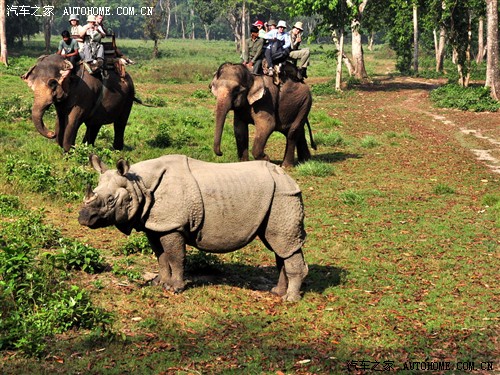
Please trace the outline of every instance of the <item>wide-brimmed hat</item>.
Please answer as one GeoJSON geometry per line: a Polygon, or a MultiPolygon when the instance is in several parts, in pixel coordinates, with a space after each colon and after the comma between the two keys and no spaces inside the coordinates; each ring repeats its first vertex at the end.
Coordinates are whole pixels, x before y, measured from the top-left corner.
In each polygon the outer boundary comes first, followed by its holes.
{"type": "Polygon", "coordinates": [[[79,21],[79,17],[78,19],[77,15],[72,14],[71,16],[70,14],[69,22],[71,22],[73,20],[79,21]]]}
{"type": "Polygon", "coordinates": [[[256,26],[263,26],[264,24],[262,21],[258,20],[256,21],[251,25],[256,26]]]}
{"type": "Polygon", "coordinates": [[[275,21],[271,19],[267,22],[268,25],[272,25],[276,26],[276,21],[275,21]]]}
{"type": "Polygon", "coordinates": [[[286,22],[282,20],[280,20],[277,25],[277,28],[282,27],[287,28],[286,22]]]}
{"type": "Polygon", "coordinates": [[[302,31],[303,31],[303,23],[299,21],[295,23],[293,27],[298,29],[302,31]]]}
{"type": "Polygon", "coordinates": [[[95,16],[93,15],[89,15],[87,18],[87,22],[96,22],[95,16]]]}

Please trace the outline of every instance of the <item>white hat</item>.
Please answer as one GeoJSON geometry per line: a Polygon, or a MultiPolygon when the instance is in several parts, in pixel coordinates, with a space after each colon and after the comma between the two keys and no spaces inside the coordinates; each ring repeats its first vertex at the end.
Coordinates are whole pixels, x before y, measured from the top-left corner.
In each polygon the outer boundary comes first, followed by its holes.
{"type": "Polygon", "coordinates": [[[303,23],[299,21],[295,23],[293,27],[298,29],[302,31],[303,31],[303,23]]]}
{"type": "Polygon", "coordinates": [[[280,20],[277,25],[277,28],[282,27],[287,28],[286,23],[285,21],[281,20],[280,20]]]}
{"type": "Polygon", "coordinates": [[[88,15],[87,20],[87,22],[96,22],[95,16],[93,15],[88,15]]]}
{"type": "Polygon", "coordinates": [[[77,15],[71,14],[73,15],[70,15],[69,21],[70,21],[74,20],[79,21],[79,17],[78,19],[77,15]]]}

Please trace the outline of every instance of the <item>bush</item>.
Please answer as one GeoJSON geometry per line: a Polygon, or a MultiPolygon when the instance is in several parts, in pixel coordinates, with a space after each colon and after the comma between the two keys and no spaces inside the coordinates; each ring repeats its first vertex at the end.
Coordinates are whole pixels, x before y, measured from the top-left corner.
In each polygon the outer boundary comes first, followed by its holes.
{"type": "Polygon", "coordinates": [[[365,197],[361,194],[353,190],[347,190],[341,193],[340,192],[339,197],[344,204],[349,205],[360,205],[364,203],[365,201],[365,197]]]}
{"type": "Polygon", "coordinates": [[[0,349],[18,349],[29,355],[40,356],[44,354],[47,338],[73,328],[97,329],[107,333],[112,321],[112,314],[93,306],[87,293],[78,287],[68,285],[65,281],[67,277],[67,269],[73,269],[80,265],[88,270],[95,270],[96,255],[88,247],[66,239],[62,239],[58,230],[43,223],[42,214],[21,209],[17,199],[6,196],[0,196],[0,211],[11,213],[6,207],[16,211],[17,221],[0,221],[1,232],[0,237],[0,349]],[[44,257],[41,251],[52,249],[59,246],[72,250],[64,252],[64,256],[55,255],[51,252],[46,252],[44,257]]]}
{"type": "Polygon", "coordinates": [[[455,108],[468,111],[481,112],[485,111],[496,112],[500,108],[500,103],[492,99],[490,95],[490,89],[480,86],[473,86],[465,88],[455,84],[448,84],[431,91],[430,97],[435,106],[445,108],[455,108]]]}
{"type": "Polygon", "coordinates": [[[144,234],[134,234],[129,236],[127,242],[122,249],[122,253],[125,255],[129,255],[139,253],[145,254],[147,253],[151,253],[151,247],[147,238],[144,234]]]}
{"type": "Polygon", "coordinates": [[[317,145],[322,145],[330,147],[334,147],[343,146],[347,144],[347,143],[341,133],[336,132],[332,132],[330,133],[316,133],[314,136],[315,141],[317,145]]]}
{"type": "Polygon", "coordinates": [[[334,169],[332,165],[324,162],[314,161],[309,161],[298,165],[297,171],[300,176],[305,176],[326,177],[331,175],[334,173],[334,169]]]}

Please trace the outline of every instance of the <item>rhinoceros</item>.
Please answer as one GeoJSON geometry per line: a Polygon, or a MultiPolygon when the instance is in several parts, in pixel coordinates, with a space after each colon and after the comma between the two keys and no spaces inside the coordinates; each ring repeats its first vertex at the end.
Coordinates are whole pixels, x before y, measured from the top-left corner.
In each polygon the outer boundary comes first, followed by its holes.
{"type": "Polygon", "coordinates": [[[90,163],[100,174],[98,186],[94,190],[89,186],[79,217],[79,223],[93,229],[114,225],[122,232],[128,235],[133,229],[145,232],[159,263],[159,274],[153,282],[178,293],[185,288],[184,271],[185,245],[190,245],[202,251],[217,253],[226,253],[242,248],[258,236],[269,250],[274,251],[279,274],[278,283],[271,291],[286,301],[299,301],[301,285],[308,272],[302,250],[306,235],[303,224],[304,212],[301,192],[296,182],[278,166],[266,161],[256,161],[233,163],[210,163],[190,158],[183,155],[168,155],[130,165],[123,158],[117,162],[116,170],[111,170],[95,155],[90,155],[90,163]]]}

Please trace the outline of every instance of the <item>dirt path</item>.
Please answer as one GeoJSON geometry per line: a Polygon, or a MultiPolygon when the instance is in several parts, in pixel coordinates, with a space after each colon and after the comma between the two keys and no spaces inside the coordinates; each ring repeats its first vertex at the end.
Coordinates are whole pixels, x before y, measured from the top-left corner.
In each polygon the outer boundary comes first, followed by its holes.
{"type": "Polygon", "coordinates": [[[380,95],[380,91],[385,92],[385,104],[381,104],[380,110],[384,112],[384,116],[399,116],[404,120],[416,121],[418,128],[434,129],[436,133],[432,136],[438,136],[438,133],[445,133],[458,139],[461,145],[469,150],[471,155],[486,165],[494,172],[500,174],[500,114],[489,112],[478,113],[449,109],[434,108],[429,97],[430,91],[444,82],[404,77],[393,79],[385,77],[370,87],[362,87],[362,93],[368,95],[368,101],[377,100],[371,95],[380,95]]]}

